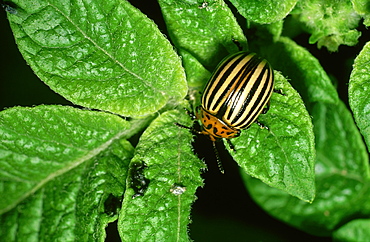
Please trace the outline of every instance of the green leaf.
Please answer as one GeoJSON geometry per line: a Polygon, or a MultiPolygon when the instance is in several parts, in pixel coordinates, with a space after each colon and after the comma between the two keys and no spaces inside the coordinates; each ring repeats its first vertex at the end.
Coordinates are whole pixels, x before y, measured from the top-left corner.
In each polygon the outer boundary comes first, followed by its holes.
{"type": "Polygon", "coordinates": [[[242,16],[251,21],[262,24],[270,23],[278,21],[284,19],[290,12],[294,7],[299,0],[283,0],[285,1],[277,0],[264,1],[254,0],[229,0],[236,8],[242,16]]]}
{"type": "Polygon", "coordinates": [[[35,0],[29,5],[29,1],[15,0],[16,7],[23,10],[22,14],[8,14],[12,29],[20,51],[27,62],[38,76],[55,91],[74,103],[91,108],[109,111],[127,116],[142,116],[155,112],[164,106],[169,100],[178,101],[186,95],[187,89],[184,72],[179,57],[174,53],[173,48],[160,32],[153,22],[126,1],[117,0],[109,1],[98,0],[94,1],[56,0],[47,1],[35,0]]]}
{"type": "Polygon", "coordinates": [[[355,125],[350,112],[346,108],[344,104],[340,102],[336,105],[330,104],[317,103],[312,110],[316,140],[317,157],[316,164],[316,188],[317,192],[316,197],[312,204],[308,204],[288,195],[281,191],[269,187],[255,179],[246,178],[248,189],[252,196],[262,208],[275,217],[293,226],[310,233],[322,236],[329,236],[334,229],[340,224],[362,214],[369,215],[370,211],[368,205],[364,206],[368,202],[368,198],[370,194],[369,185],[369,166],[367,152],[360,135],[355,125]]]}
{"type": "MultiPolygon", "coordinates": [[[[13,241],[17,240],[24,241],[38,240],[47,241],[92,241],[97,240],[104,241],[105,235],[105,228],[109,222],[116,220],[125,184],[128,162],[132,154],[117,143],[113,143],[110,152],[104,152],[99,156],[53,179],[35,193],[29,196],[15,208],[4,214],[0,218],[1,225],[0,234],[1,238],[5,241],[13,241]]],[[[126,148],[131,147],[127,141],[124,144],[126,148]]]]}
{"type": "Polygon", "coordinates": [[[185,50],[181,50],[181,55],[183,58],[183,65],[185,69],[187,78],[188,84],[189,87],[200,88],[200,87],[204,88],[203,86],[205,85],[211,76],[211,72],[206,69],[193,55],[189,53],[185,50]]]}
{"type": "Polygon", "coordinates": [[[357,220],[353,220],[341,227],[333,233],[333,238],[338,241],[351,241],[355,242],[360,241],[367,241],[370,237],[370,219],[355,219],[357,220]]]}
{"type": "Polygon", "coordinates": [[[339,45],[347,45],[352,46],[356,45],[361,34],[356,29],[361,18],[355,11],[350,0],[344,0],[340,1],[332,0],[312,0],[308,1],[298,1],[297,7],[300,11],[300,19],[305,25],[309,32],[312,34],[309,40],[310,44],[318,43],[318,49],[323,46],[327,47],[329,51],[337,51],[339,45]]]}
{"type": "Polygon", "coordinates": [[[251,50],[256,52],[260,54],[260,51],[256,51],[260,48],[262,49],[277,42],[280,38],[284,28],[284,32],[286,32],[285,27],[285,25],[284,27],[286,21],[281,20],[270,24],[266,24],[248,23],[248,25],[247,34],[249,38],[249,42],[251,50]]]}
{"type": "Polygon", "coordinates": [[[317,164],[316,171],[317,175],[320,175],[319,171],[326,173],[350,174],[355,175],[361,180],[366,178],[370,178],[369,160],[365,145],[359,132],[355,124],[351,114],[342,101],[337,104],[338,105],[317,103],[313,106],[312,113],[314,120],[314,129],[316,136],[316,145],[317,157],[321,162],[317,164]]]}
{"type": "Polygon", "coordinates": [[[116,116],[109,114],[58,106],[39,106],[32,108],[14,108],[6,110],[0,113],[0,183],[2,198],[0,202],[2,214],[0,220],[2,227],[0,231],[0,237],[7,241],[21,240],[66,241],[89,241],[97,239],[104,240],[105,236],[105,228],[109,222],[114,221],[117,217],[120,201],[124,191],[129,161],[132,156],[133,148],[127,141],[118,140],[129,126],[127,122],[116,116]]]}
{"type": "Polygon", "coordinates": [[[357,14],[361,15],[364,19],[364,25],[369,26],[370,26],[370,5],[368,0],[351,0],[353,7],[357,14]]]}
{"type": "Polygon", "coordinates": [[[195,192],[198,187],[203,185],[200,175],[200,169],[204,168],[204,165],[193,153],[191,144],[192,140],[192,135],[189,130],[183,129],[175,125],[175,121],[185,125],[191,125],[191,121],[185,112],[181,112],[175,110],[164,113],[155,120],[142,135],[138,144],[135,155],[132,161],[130,170],[136,175],[131,175],[131,188],[126,190],[118,225],[122,241],[188,241],[188,225],[190,221],[190,208],[195,199],[195,192]]]}
{"type": "Polygon", "coordinates": [[[260,42],[257,48],[257,52],[266,57],[274,69],[282,72],[287,77],[294,88],[299,92],[306,104],[316,102],[337,103],[339,99],[336,90],[332,84],[330,79],[316,58],[305,49],[290,39],[282,36],[279,41],[275,43],[266,45],[260,42]]]}
{"type": "Polygon", "coordinates": [[[237,153],[230,151],[235,160],[243,169],[248,174],[261,180],[268,185],[282,190],[305,201],[310,202],[314,199],[315,194],[314,177],[314,164],[315,158],[314,139],[311,119],[299,95],[279,73],[275,72],[275,90],[282,90],[283,94],[275,93],[272,95],[270,109],[268,113],[259,117],[259,121],[268,127],[268,129],[261,129],[257,124],[253,124],[248,130],[244,130],[239,138],[232,140],[237,153]]]}
{"type": "MultiPolygon", "coordinates": [[[[223,1],[213,0],[202,2],[195,0],[159,0],[159,2],[169,34],[172,40],[182,56],[188,79],[195,80],[193,69],[200,68],[196,60],[206,67],[209,71],[213,71],[217,64],[229,53],[233,53],[238,50],[237,45],[233,44],[233,39],[239,41],[242,46],[246,47],[246,40],[244,34],[231,11],[223,1]]],[[[210,76],[201,79],[197,85],[203,86],[210,76]]]]}
{"type": "Polygon", "coordinates": [[[267,30],[272,37],[272,41],[274,42],[276,42],[280,39],[284,26],[284,21],[282,20],[269,24],[265,25],[261,25],[258,27],[262,28],[266,28],[266,32],[267,30]]]}
{"type": "Polygon", "coordinates": [[[355,60],[353,69],[350,77],[349,88],[349,103],[351,108],[353,112],[354,117],[359,128],[366,142],[368,147],[370,147],[370,102],[368,97],[370,85],[370,42],[368,42],[360,53],[355,60]]]}

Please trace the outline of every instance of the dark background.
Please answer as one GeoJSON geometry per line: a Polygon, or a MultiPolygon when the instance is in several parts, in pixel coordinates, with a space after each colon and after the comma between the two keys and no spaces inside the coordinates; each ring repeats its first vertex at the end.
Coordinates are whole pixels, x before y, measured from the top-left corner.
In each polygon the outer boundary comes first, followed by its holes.
{"type": "MultiPolygon", "coordinates": [[[[205,181],[205,186],[198,189],[197,195],[198,199],[193,206],[192,218],[193,222],[189,225],[191,238],[197,241],[296,241],[331,241],[331,238],[316,237],[291,227],[269,216],[253,202],[243,185],[236,164],[220,144],[218,148],[225,171],[224,176],[219,172],[212,147],[211,142],[204,137],[197,137],[194,146],[200,158],[204,158],[208,166],[208,171],[203,174],[205,181]]],[[[54,92],[41,81],[37,77],[23,59],[17,48],[7,20],[5,11],[0,8],[0,44],[1,48],[0,61],[0,111],[7,107],[20,106],[34,106],[42,104],[54,104],[73,105],[68,101],[54,92]]],[[[324,48],[318,50],[315,45],[308,45],[308,35],[303,34],[298,36],[294,40],[306,48],[318,58],[326,71],[335,78],[341,98],[348,105],[347,89],[349,77],[354,59],[366,42],[370,40],[369,33],[364,27],[359,27],[363,34],[358,45],[354,47],[340,46],[338,53],[330,53],[324,48]]],[[[158,6],[155,0],[137,0],[131,2],[143,12],[156,22],[162,32],[166,34],[166,28],[158,6]]],[[[115,241],[119,237],[114,224],[109,226],[107,241],[115,241]]]]}

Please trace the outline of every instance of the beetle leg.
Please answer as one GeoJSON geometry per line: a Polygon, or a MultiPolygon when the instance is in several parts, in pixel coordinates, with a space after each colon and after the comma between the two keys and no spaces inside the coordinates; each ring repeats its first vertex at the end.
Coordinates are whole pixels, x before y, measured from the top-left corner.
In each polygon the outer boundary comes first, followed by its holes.
{"type": "Polygon", "coordinates": [[[191,111],[187,109],[186,110],[187,115],[188,113],[188,117],[189,115],[192,120],[196,120],[197,118],[193,111],[191,111]]]}
{"type": "Polygon", "coordinates": [[[265,129],[267,130],[270,128],[257,120],[254,122],[259,125],[261,129],[265,129]]]}
{"type": "Polygon", "coordinates": [[[230,139],[226,139],[226,140],[228,144],[230,149],[234,152],[236,152],[236,150],[230,139]]]}
{"type": "Polygon", "coordinates": [[[268,111],[270,107],[270,102],[269,100],[264,108],[263,107],[262,114],[266,114],[268,111]]]}
{"type": "Polygon", "coordinates": [[[194,133],[199,134],[201,134],[201,132],[196,130],[192,127],[189,127],[176,122],[175,124],[174,122],[175,125],[181,128],[187,129],[194,133]]]}
{"type": "Polygon", "coordinates": [[[281,95],[286,96],[286,93],[285,95],[282,89],[274,89],[273,92],[281,95]]]}
{"type": "Polygon", "coordinates": [[[186,126],[176,122],[175,124],[174,122],[175,125],[181,128],[192,130],[194,128],[186,126]]]}
{"type": "Polygon", "coordinates": [[[185,110],[187,115],[193,120],[197,119],[195,114],[194,113],[192,105],[191,106],[191,110],[188,109],[184,107],[183,109],[185,110]]]}
{"type": "Polygon", "coordinates": [[[191,131],[193,134],[202,135],[202,134],[205,135],[203,134],[207,135],[208,134],[201,131],[196,130],[195,128],[186,126],[176,122],[175,124],[174,122],[175,125],[181,128],[187,129],[191,131]]]}
{"type": "Polygon", "coordinates": [[[241,51],[243,50],[243,48],[240,44],[240,42],[236,39],[232,38],[232,42],[233,41],[236,46],[237,44],[237,46],[240,52],[241,51]]]}

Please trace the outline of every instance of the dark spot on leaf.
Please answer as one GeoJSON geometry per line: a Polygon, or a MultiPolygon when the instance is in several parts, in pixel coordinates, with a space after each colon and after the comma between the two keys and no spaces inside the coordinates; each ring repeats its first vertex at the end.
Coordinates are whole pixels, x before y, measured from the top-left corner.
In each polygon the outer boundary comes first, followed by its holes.
{"type": "Polygon", "coordinates": [[[144,176],[144,170],[147,166],[142,162],[134,162],[136,163],[131,163],[130,170],[130,178],[131,176],[130,183],[130,187],[134,190],[135,194],[134,193],[133,198],[140,197],[138,196],[143,196],[146,191],[150,181],[144,176]]]}
{"type": "Polygon", "coordinates": [[[109,194],[108,198],[105,200],[104,205],[104,213],[108,215],[109,216],[113,216],[117,214],[122,205],[122,203],[123,197],[121,196],[117,197],[112,194],[109,194]]]}

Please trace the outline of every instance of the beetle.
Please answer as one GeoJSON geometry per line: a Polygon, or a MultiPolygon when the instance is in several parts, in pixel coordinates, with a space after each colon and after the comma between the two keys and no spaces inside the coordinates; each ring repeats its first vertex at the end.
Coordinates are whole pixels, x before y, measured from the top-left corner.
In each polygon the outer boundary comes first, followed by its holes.
{"type": "Polygon", "coordinates": [[[241,51],[228,56],[222,60],[213,73],[205,88],[201,98],[201,106],[197,107],[198,111],[196,117],[201,121],[202,127],[200,133],[208,136],[212,142],[223,138],[230,139],[239,136],[242,129],[247,129],[257,118],[263,112],[267,112],[271,95],[273,91],[274,81],[273,71],[269,63],[264,59],[253,53],[245,51],[241,51]]]}
{"type": "MultiPolygon", "coordinates": [[[[234,150],[230,140],[240,135],[241,130],[246,129],[255,121],[261,113],[266,113],[269,108],[269,101],[273,91],[274,83],[274,76],[273,71],[269,63],[264,59],[251,52],[244,51],[240,51],[224,58],[218,65],[207,83],[201,98],[201,105],[197,107],[196,119],[200,120],[201,126],[201,131],[178,124],[181,127],[187,128],[192,130],[196,133],[208,136],[212,143],[218,159],[218,155],[215,142],[223,138],[227,139],[231,149],[234,150]]],[[[223,174],[222,164],[218,161],[220,170],[223,174]]]]}

